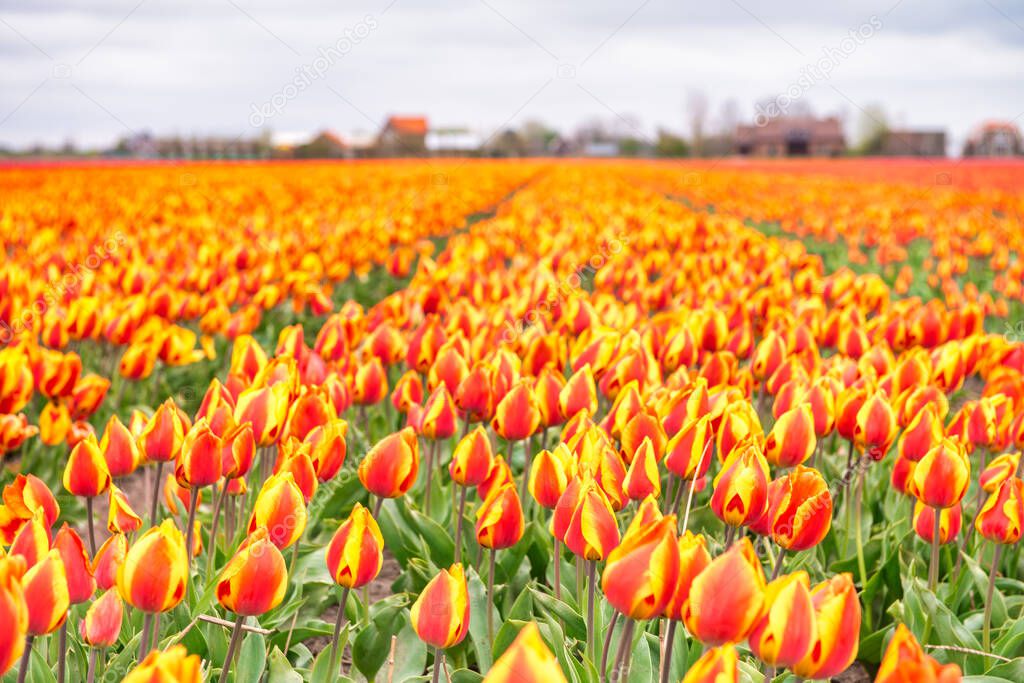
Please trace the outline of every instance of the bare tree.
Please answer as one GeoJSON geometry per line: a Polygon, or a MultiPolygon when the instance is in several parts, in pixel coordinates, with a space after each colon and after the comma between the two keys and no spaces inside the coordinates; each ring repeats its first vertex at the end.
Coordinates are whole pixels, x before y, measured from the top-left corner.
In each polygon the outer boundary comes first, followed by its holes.
{"type": "Polygon", "coordinates": [[[709,105],[708,99],[702,90],[691,89],[687,95],[686,110],[689,118],[693,152],[695,156],[702,156],[704,135],[706,128],[709,105]]]}

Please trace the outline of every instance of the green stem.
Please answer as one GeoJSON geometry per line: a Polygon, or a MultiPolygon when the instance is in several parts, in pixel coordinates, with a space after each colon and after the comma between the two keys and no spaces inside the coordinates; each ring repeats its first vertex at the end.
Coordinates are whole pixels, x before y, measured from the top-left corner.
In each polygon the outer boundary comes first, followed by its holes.
{"type": "Polygon", "coordinates": [[[933,525],[933,537],[932,541],[928,584],[929,588],[933,593],[937,590],[939,573],[941,522],[942,509],[934,508],[932,510],[934,520],[933,525]]]}
{"type": "Polygon", "coordinates": [[[435,648],[434,653],[434,664],[432,676],[432,683],[438,683],[444,656],[443,651],[439,648],[435,648]]]}
{"type": "Polygon", "coordinates": [[[238,615],[234,624],[228,650],[221,673],[220,679],[220,683],[226,683],[228,679],[228,674],[241,639],[242,630],[241,626],[245,618],[244,615],[238,615]]]}
{"type": "Polygon", "coordinates": [[[599,672],[599,680],[603,683],[607,678],[607,662],[609,653],[611,649],[611,641],[615,626],[619,617],[619,612],[613,609],[610,622],[607,627],[603,646],[599,672]]]}
{"type": "Polygon", "coordinates": [[[494,602],[494,588],[496,559],[496,551],[492,548],[490,551],[487,596],[488,600],[487,621],[488,643],[493,643],[494,639],[494,625],[493,614],[495,609],[494,602]]]}
{"type": "Polygon", "coordinates": [[[25,644],[19,668],[18,679],[17,678],[18,683],[25,683],[30,661],[32,646],[33,646],[34,636],[28,634],[25,644]]]}
{"type": "Polygon", "coordinates": [[[462,530],[463,520],[466,502],[467,490],[467,486],[459,486],[460,490],[459,501],[455,523],[455,536],[454,534],[455,547],[454,562],[459,563],[461,558],[462,550],[462,530]]]}
{"type": "Polygon", "coordinates": [[[595,605],[596,593],[596,561],[589,561],[587,569],[588,592],[587,615],[587,647],[591,662],[597,661],[597,635],[594,628],[595,605]]]}
{"type": "Polygon", "coordinates": [[[998,572],[998,566],[1002,555],[1003,547],[1001,544],[996,544],[989,575],[988,585],[985,604],[983,626],[983,638],[982,649],[987,652],[990,650],[991,642],[991,624],[992,606],[995,583],[996,576],[998,572]]]}
{"type": "Polygon", "coordinates": [[[664,662],[662,669],[661,679],[661,683],[668,683],[670,679],[670,670],[675,633],[676,627],[678,622],[674,620],[669,620],[668,629],[667,628],[664,662]]]}
{"type": "MultiPolygon", "coordinates": [[[[351,588],[344,588],[340,602],[338,615],[336,620],[332,643],[332,648],[329,671],[332,672],[338,671],[339,648],[340,634],[345,621],[345,610],[351,588]]],[[[344,671],[339,674],[344,676],[344,671]]]]}

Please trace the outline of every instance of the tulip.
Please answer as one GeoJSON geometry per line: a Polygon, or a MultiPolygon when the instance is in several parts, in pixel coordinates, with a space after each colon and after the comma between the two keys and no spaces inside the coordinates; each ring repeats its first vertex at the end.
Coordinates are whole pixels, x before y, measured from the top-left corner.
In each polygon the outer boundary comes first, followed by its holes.
{"type": "Polygon", "coordinates": [[[856,424],[853,440],[875,461],[881,460],[888,451],[896,437],[898,427],[895,414],[884,392],[876,392],[865,401],[858,411],[856,417],[856,424]]]}
{"type": "Polygon", "coordinates": [[[495,415],[492,421],[492,427],[497,434],[509,441],[517,441],[525,439],[537,431],[540,423],[540,408],[530,386],[525,381],[521,380],[501,399],[495,410],[495,415]]]}
{"type": "Polygon", "coordinates": [[[666,450],[665,465],[669,471],[684,480],[692,480],[704,476],[707,472],[712,459],[710,448],[714,438],[714,433],[711,427],[711,416],[705,415],[697,419],[687,421],[676,435],[667,443],[666,450]]]}
{"type": "Polygon", "coordinates": [[[316,474],[316,470],[307,448],[293,438],[279,444],[279,459],[274,469],[275,474],[291,473],[303,495],[304,501],[307,506],[314,496],[319,483],[316,474]]]}
{"type": "Polygon", "coordinates": [[[597,389],[593,371],[589,363],[584,363],[566,382],[559,394],[559,406],[564,416],[570,419],[582,410],[586,410],[590,415],[596,414],[598,407],[597,389]]]}
{"type": "Polygon", "coordinates": [[[341,628],[344,622],[346,605],[350,590],[364,586],[374,579],[379,573],[383,563],[383,552],[384,542],[378,525],[370,513],[361,504],[356,503],[347,520],[341,524],[328,545],[326,552],[326,562],[328,570],[336,583],[343,587],[342,595],[333,638],[330,671],[335,672],[341,628]]]}
{"type": "Polygon", "coordinates": [[[661,491],[660,475],[655,451],[650,439],[647,436],[636,450],[623,482],[624,490],[630,499],[640,501],[651,495],[660,497],[661,491]]]}
{"type": "Polygon", "coordinates": [[[65,523],[55,536],[53,545],[60,553],[65,569],[69,593],[69,601],[72,605],[84,602],[91,598],[95,590],[96,584],[89,558],[85,550],[83,541],[73,529],[65,523]]]}
{"type": "Polygon", "coordinates": [[[528,488],[535,501],[543,507],[550,510],[556,507],[570,480],[575,473],[575,458],[564,444],[559,444],[553,451],[543,450],[534,457],[531,467],[528,488]]]}
{"type": "Polygon", "coordinates": [[[662,683],[666,683],[669,673],[677,623],[683,619],[683,609],[689,598],[691,586],[694,580],[713,561],[707,550],[705,538],[700,534],[695,535],[687,530],[678,539],[677,548],[679,567],[676,581],[671,590],[671,594],[663,610],[663,616],[669,620],[665,643],[665,661],[662,671],[662,683]]]}
{"type": "Polygon", "coordinates": [[[677,586],[680,569],[680,549],[675,537],[676,517],[670,514],[653,524],[631,528],[622,539],[621,543],[609,553],[601,582],[602,589],[609,603],[617,610],[631,619],[640,620],[650,619],[663,611],[672,597],[677,586]]]}
{"type": "Polygon", "coordinates": [[[740,642],[748,636],[762,616],[764,604],[765,577],[759,561],[748,538],[744,537],[723,554],[713,560],[692,582],[688,599],[683,610],[683,619],[689,631],[694,637],[707,645],[717,645],[740,642]]]}
{"type": "Polygon", "coordinates": [[[302,441],[314,429],[322,426],[332,420],[338,418],[331,403],[323,394],[314,392],[307,392],[298,397],[290,407],[282,432],[282,438],[292,437],[302,441]]]}
{"type": "Polygon", "coordinates": [[[50,532],[44,523],[43,511],[37,511],[32,519],[23,524],[14,539],[9,549],[9,555],[21,557],[24,561],[26,569],[30,569],[38,562],[45,557],[50,548],[50,532]]]}
{"type": "Polygon", "coordinates": [[[115,414],[109,419],[99,444],[99,448],[107,464],[107,468],[112,478],[118,478],[131,474],[142,460],[138,445],[134,437],[115,414]]]}
{"type": "Polygon", "coordinates": [[[1002,483],[1017,472],[1021,457],[1021,453],[1004,453],[991,461],[984,469],[980,475],[979,483],[983,491],[990,494],[996,491],[1002,483]]]}
{"type": "Polygon", "coordinates": [[[89,436],[73,447],[63,474],[63,487],[73,495],[86,498],[86,504],[91,552],[95,553],[96,546],[95,541],[93,507],[93,498],[105,492],[111,484],[111,476],[99,446],[94,436],[89,436]]]}
{"type": "Polygon", "coordinates": [[[396,383],[391,395],[391,403],[400,414],[406,414],[412,405],[422,405],[424,393],[421,375],[411,368],[403,374],[396,383]]]}
{"type": "Polygon", "coordinates": [[[714,513],[732,529],[758,520],[764,512],[767,502],[767,490],[769,478],[768,465],[760,451],[752,442],[747,445],[736,449],[725,462],[713,482],[714,489],[710,504],[714,513]]]}
{"type": "Polygon", "coordinates": [[[189,655],[184,645],[173,645],[165,651],[153,650],[123,679],[122,683],[151,683],[155,681],[181,683],[202,683],[203,679],[202,668],[202,661],[198,655],[189,655]]]}
{"type": "Polygon", "coordinates": [[[477,494],[480,499],[485,500],[490,496],[490,493],[497,490],[507,483],[514,483],[514,479],[507,463],[502,455],[498,454],[492,459],[490,468],[486,477],[477,488],[477,494]]]}
{"type": "Polygon", "coordinates": [[[483,683],[568,683],[561,669],[557,659],[544,642],[536,623],[531,621],[522,628],[513,642],[495,662],[483,680],[483,683]]]}
{"type": "Polygon", "coordinates": [[[435,657],[433,683],[437,683],[441,666],[442,650],[452,647],[462,642],[468,632],[470,613],[468,590],[462,565],[457,563],[447,570],[443,570],[428,583],[414,603],[410,612],[411,623],[418,637],[426,643],[435,648],[435,657]]]}
{"type": "Polygon", "coordinates": [[[990,495],[978,513],[975,523],[976,530],[984,537],[998,544],[1012,545],[1021,539],[1024,520],[1024,481],[1014,476],[1007,479],[990,495]]]}
{"type": "Polygon", "coordinates": [[[811,592],[817,627],[813,644],[805,657],[791,668],[797,676],[810,679],[829,679],[840,674],[852,664],[857,654],[861,621],[861,609],[859,600],[850,574],[840,574],[817,585],[811,592]]]}
{"type": "Polygon", "coordinates": [[[456,406],[463,412],[467,421],[471,423],[489,419],[492,415],[494,404],[494,397],[489,377],[489,368],[481,363],[473,366],[467,376],[463,379],[455,393],[456,406]]]}
{"type": "MultiPolygon", "coordinates": [[[[118,570],[117,587],[122,598],[130,605],[149,614],[169,611],[180,603],[185,594],[188,571],[188,557],[184,538],[172,521],[168,519],[147,531],[131,546],[118,570]]],[[[142,642],[147,643],[144,635],[142,642]]]]}
{"type": "Polygon", "coordinates": [[[962,445],[952,439],[944,439],[941,443],[931,449],[916,465],[911,483],[911,491],[921,501],[927,505],[937,508],[947,508],[957,504],[962,500],[970,482],[970,463],[962,445]]]}
{"type": "Polygon", "coordinates": [[[825,538],[831,526],[833,504],[830,491],[820,473],[815,469],[798,466],[783,479],[780,501],[773,518],[771,526],[771,534],[774,541],[785,550],[799,552],[815,546],[825,538]]]}
{"type": "Polygon", "coordinates": [[[659,420],[655,415],[647,412],[638,412],[624,426],[621,433],[621,452],[624,460],[628,463],[632,462],[638,449],[645,440],[649,440],[656,461],[660,461],[665,452],[665,447],[668,440],[659,420]]]}
{"type": "Polygon", "coordinates": [[[44,444],[52,446],[64,442],[70,429],[72,422],[68,406],[64,403],[58,403],[48,402],[40,412],[38,426],[40,439],[44,444]]]}
{"type": "Polygon", "coordinates": [[[780,416],[765,440],[765,456],[770,464],[780,467],[792,467],[801,464],[810,458],[816,447],[816,440],[813,415],[810,404],[803,403],[780,416]]]}
{"type": "Polygon", "coordinates": [[[0,543],[9,545],[13,540],[13,536],[24,523],[34,517],[37,511],[41,511],[46,529],[51,528],[59,516],[60,507],[52,493],[43,481],[34,475],[19,474],[12,483],[4,487],[3,494],[4,506],[0,507],[0,517],[8,516],[10,521],[0,527],[0,543]]]}
{"type": "Polygon", "coordinates": [[[774,580],[765,587],[765,612],[749,636],[750,647],[756,657],[771,667],[792,667],[801,661],[808,654],[815,639],[816,625],[814,609],[812,603],[807,572],[799,571],[774,580]]]}
{"type": "Polygon", "coordinates": [[[367,362],[360,363],[356,368],[352,384],[352,395],[354,403],[360,406],[375,405],[385,398],[388,393],[388,382],[386,372],[379,358],[374,357],[367,362]]]}
{"type": "Polygon", "coordinates": [[[4,623],[4,633],[0,638],[0,676],[11,669],[22,654],[26,645],[29,616],[22,585],[22,579],[25,569],[24,562],[19,559],[0,556],[0,623],[4,623]]]}
{"type": "Polygon", "coordinates": [[[117,575],[127,554],[127,542],[124,534],[112,534],[103,544],[95,555],[90,566],[91,572],[96,581],[96,585],[99,590],[108,590],[116,585],[117,575]]]}
{"type": "Polygon", "coordinates": [[[681,683],[739,683],[738,657],[734,645],[728,643],[719,647],[711,648],[700,657],[689,670],[681,683]]]}
{"type": "Polygon", "coordinates": [[[944,436],[943,424],[934,404],[927,404],[910,422],[900,437],[897,445],[899,456],[909,461],[916,462],[920,461],[931,449],[940,444],[944,436]]]}
{"type": "Polygon", "coordinates": [[[962,521],[962,506],[958,504],[952,507],[938,510],[926,505],[920,501],[915,501],[913,520],[914,530],[921,539],[930,544],[934,542],[933,535],[937,526],[940,532],[938,543],[944,545],[955,539],[960,530],[962,521]],[[935,517],[936,513],[941,514],[940,524],[936,526],[935,517]]]}
{"type": "Polygon", "coordinates": [[[36,435],[39,431],[37,427],[28,424],[27,417],[23,414],[0,414],[0,458],[6,453],[16,450],[29,438],[36,435]]]}
{"type": "Polygon", "coordinates": [[[107,590],[89,606],[84,619],[80,622],[79,633],[83,641],[91,647],[103,649],[111,647],[117,642],[121,629],[123,617],[123,602],[116,590],[107,590]]]}
{"type": "Polygon", "coordinates": [[[407,427],[402,430],[387,436],[372,447],[361,462],[358,469],[359,478],[365,488],[372,493],[382,498],[396,498],[405,494],[414,484],[419,471],[419,459],[418,442],[415,432],[407,427]]]}
{"type": "Polygon", "coordinates": [[[26,572],[22,581],[22,586],[28,611],[28,636],[40,636],[52,633],[65,622],[70,604],[67,578],[63,561],[58,549],[51,550],[26,572]]]}
{"type": "Polygon", "coordinates": [[[424,412],[421,424],[421,432],[425,438],[434,440],[447,439],[457,432],[457,416],[455,404],[450,393],[442,384],[429,396],[423,408],[424,412]]]}
{"type": "Polygon", "coordinates": [[[484,481],[489,471],[493,455],[490,440],[483,428],[478,426],[459,441],[452,454],[452,460],[449,466],[449,472],[453,481],[463,487],[472,486],[477,486],[484,481]]]}
{"type": "Polygon", "coordinates": [[[260,527],[264,527],[268,530],[270,539],[281,551],[298,541],[305,529],[307,521],[307,512],[303,493],[296,483],[293,475],[289,472],[271,475],[264,483],[256,499],[249,525],[249,533],[253,533],[260,527]]]}
{"type": "Polygon", "coordinates": [[[562,538],[569,550],[582,559],[590,561],[604,559],[613,548],[618,545],[620,538],[614,512],[605,494],[592,478],[587,478],[576,491],[572,491],[572,486],[568,487],[562,499],[566,499],[572,493],[577,500],[566,500],[567,505],[563,506],[563,500],[559,501],[556,517],[559,509],[572,505],[571,513],[562,538]]]}
{"type": "Polygon", "coordinates": [[[962,674],[957,664],[942,665],[925,653],[908,628],[903,624],[899,624],[893,637],[885,651],[875,679],[876,683],[960,683],[962,674]]]}
{"type": "Polygon", "coordinates": [[[302,443],[310,445],[310,453],[318,481],[322,483],[333,479],[342,468],[347,454],[347,445],[346,438],[348,427],[348,422],[340,418],[331,421],[310,431],[302,443]]]}
{"type": "Polygon", "coordinates": [[[288,388],[284,382],[270,386],[254,387],[245,390],[239,395],[235,406],[234,417],[237,423],[241,424],[247,422],[252,424],[254,437],[258,446],[269,446],[277,441],[284,427],[289,405],[288,398],[288,388]]]}
{"type": "Polygon", "coordinates": [[[476,537],[480,546],[494,550],[511,547],[521,539],[525,524],[521,504],[515,486],[506,485],[491,493],[477,511],[476,537]]]}
{"type": "MultiPolygon", "coordinates": [[[[261,527],[250,534],[243,545],[219,574],[216,586],[216,598],[223,607],[241,617],[262,615],[280,604],[287,590],[287,571],[284,559],[277,547],[270,541],[266,529],[261,527]]],[[[230,655],[226,661],[231,661],[230,655]]]]}
{"type": "Polygon", "coordinates": [[[123,491],[115,485],[111,485],[109,492],[109,499],[107,529],[112,533],[119,533],[130,534],[142,527],[142,520],[133,510],[123,491]]]}

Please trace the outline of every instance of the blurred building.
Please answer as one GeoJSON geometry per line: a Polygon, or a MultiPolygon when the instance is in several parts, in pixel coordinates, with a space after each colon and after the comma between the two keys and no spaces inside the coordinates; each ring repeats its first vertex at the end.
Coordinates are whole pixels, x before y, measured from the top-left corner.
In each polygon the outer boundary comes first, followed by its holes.
{"type": "Polygon", "coordinates": [[[890,130],[885,133],[882,144],[881,154],[885,156],[940,157],[946,156],[946,133],[942,130],[890,130]]]}
{"type": "Polygon", "coordinates": [[[480,135],[466,128],[458,127],[432,129],[427,133],[425,141],[427,151],[433,156],[476,156],[480,154],[483,141],[480,135]]]}
{"type": "Polygon", "coordinates": [[[816,118],[812,116],[781,116],[765,120],[762,125],[739,125],[733,138],[733,151],[737,154],[747,156],[782,157],[814,156],[821,157],[840,156],[846,149],[844,136],[840,120],[836,117],[816,118]]]}
{"type": "Polygon", "coordinates": [[[965,144],[963,151],[963,156],[1000,157],[1014,156],[1024,154],[1024,145],[1020,131],[1014,123],[1001,121],[991,121],[983,124],[973,131],[965,144]]]}
{"type": "Polygon", "coordinates": [[[376,145],[376,152],[378,156],[391,157],[406,157],[425,156],[427,151],[426,138],[428,131],[428,125],[426,117],[420,116],[392,116],[387,119],[377,138],[376,145]]]}

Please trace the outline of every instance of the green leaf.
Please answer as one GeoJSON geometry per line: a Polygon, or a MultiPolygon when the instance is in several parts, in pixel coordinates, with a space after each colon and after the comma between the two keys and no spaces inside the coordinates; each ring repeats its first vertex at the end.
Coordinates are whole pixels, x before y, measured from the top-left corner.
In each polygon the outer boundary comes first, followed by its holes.
{"type": "Polygon", "coordinates": [[[425,643],[419,639],[410,623],[406,623],[396,636],[393,681],[403,681],[415,680],[424,670],[427,658],[427,648],[425,643]]]}
{"type": "Polygon", "coordinates": [[[275,647],[269,657],[269,664],[268,683],[303,683],[303,677],[294,670],[280,649],[275,647]]]}
{"type": "Polygon", "coordinates": [[[28,680],[32,683],[55,683],[56,679],[45,658],[41,650],[41,645],[33,648],[31,655],[28,676],[28,680]]]}
{"type": "Polygon", "coordinates": [[[525,623],[532,620],[533,610],[532,591],[523,591],[518,597],[506,616],[505,621],[496,632],[495,639],[492,649],[493,659],[497,659],[511,644],[525,623]]]}
{"type": "Polygon", "coordinates": [[[487,633],[487,613],[491,611],[495,629],[501,625],[501,618],[496,608],[488,599],[485,586],[474,568],[470,567],[467,572],[467,582],[470,601],[470,615],[469,632],[477,662],[477,667],[483,671],[489,670],[493,662],[492,653],[492,645],[487,633]]]}
{"type": "Polygon", "coordinates": [[[551,614],[565,625],[565,631],[568,636],[582,642],[587,640],[586,625],[584,618],[565,602],[559,600],[536,588],[530,588],[535,602],[542,610],[551,614]]]}
{"type": "Polygon", "coordinates": [[[459,669],[451,673],[451,679],[452,683],[479,683],[483,680],[483,676],[479,673],[466,669],[459,669]]]}
{"type": "Polygon", "coordinates": [[[310,678],[310,683],[327,683],[334,680],[337,676],[340,659],[340,651],[345,647],[339,642],[339,651],[338,660],[335,661],[336,668],[333,672],[331,669],[331,660],[332,648],[329,646],[319,653],[314,661],[310,678]]]}
{"type": "Polygon", "coordinates": [[[257,633],[249,633],[243,640],[236,666],[236,683],[258,683],[265,669],[267,656],[264,637],[257,633]]]}

